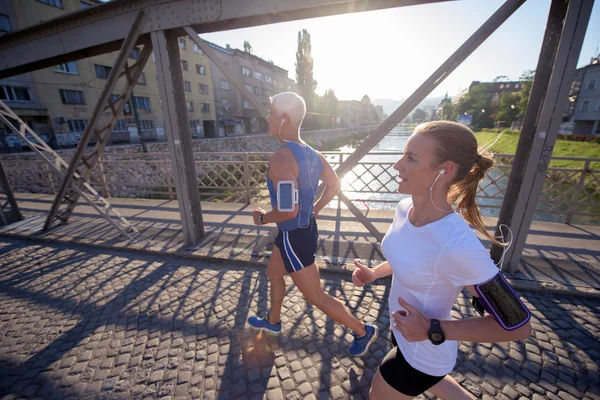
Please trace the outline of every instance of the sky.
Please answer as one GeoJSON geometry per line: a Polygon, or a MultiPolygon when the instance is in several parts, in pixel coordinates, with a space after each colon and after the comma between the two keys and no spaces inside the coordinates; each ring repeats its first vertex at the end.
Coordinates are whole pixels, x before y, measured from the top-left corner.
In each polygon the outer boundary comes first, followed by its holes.
{"type": "MultiPolygon", "coordinates": [[[[255,54],[289,71],[289,77],[295,80],[295,58],[298,31],[306,29],[310,32],[314,62],[314,78],[318,81],[317,93],[322,94],[332,88],[340,100],[360,99],[366,93],[371,99],[386,98],[398,100],[406,98],[427,78],[473,33],[503,4],[504,0],[462,0],[303,20],[201,35],[204,39],[225,47],[226,43],[242,50],[244,40],[249,40],[255,54]]],[[[455,94],[475,80],[491,81],[498,76],[505,75],[516,81],[524,71],[536,68],[551,0],[528,0],[484,43],[432,93],[431,97],[455,94]]],[[[600,2],[596,0],[577,67],[587,65],[600,47],[600,2]]]]}

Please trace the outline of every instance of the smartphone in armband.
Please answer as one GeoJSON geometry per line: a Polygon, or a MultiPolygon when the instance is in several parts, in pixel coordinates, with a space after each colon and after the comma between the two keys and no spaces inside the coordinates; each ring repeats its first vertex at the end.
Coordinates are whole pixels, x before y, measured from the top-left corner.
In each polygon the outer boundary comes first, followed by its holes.
{"type": "Polygon", "coordinates": [[[478,297],[474,296],[472,298],[472,305],[475,310],[479,315],[483,317],[485,313],[485,309],[478,297]]]}
{"type": "Polygon", "coordinates": [[[293,212],[297,203],[298,205],[298,190],[295,189],[294,185],[294,181],[279,181],[277,184],[277,210],[281,212],[293,212]]]}

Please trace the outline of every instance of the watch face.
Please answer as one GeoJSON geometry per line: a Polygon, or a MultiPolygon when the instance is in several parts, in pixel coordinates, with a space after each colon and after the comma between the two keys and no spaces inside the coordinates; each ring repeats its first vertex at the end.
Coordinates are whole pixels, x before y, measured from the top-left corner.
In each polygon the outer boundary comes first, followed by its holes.
{"type": "Polygon", "coordinates": [[[433,333],[432,334],[432,339],[435,341],[441,341],[442,339],[442,335],[440,333],[436,332],[435,332],[433,333]]]}

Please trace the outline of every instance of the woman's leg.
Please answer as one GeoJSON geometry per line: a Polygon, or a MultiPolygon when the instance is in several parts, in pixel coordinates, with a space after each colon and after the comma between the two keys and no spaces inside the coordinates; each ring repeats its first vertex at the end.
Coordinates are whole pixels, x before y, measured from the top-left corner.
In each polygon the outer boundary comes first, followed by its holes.
{"type": "Polygon", "coordinates": [[[341,301],[323,292],[321,285],[319,271],[315,263],[309,266],[290,274],[295,284],[302,293],[307,301],[318,308],[335,321],[347,327],[355,332],[358,337],[366,335],[365,324],[354,317],[344,305],[341,301]]]}
{"type": "Polygon", "coordinates": [[[270,283],[270,301],[269,322],[274,324],[280,321],[281,310],[285,294],[286,286],[284,277],[287,272],[286,271],[282,257],[278,247],[274,245],[272,251],[266,270],[267,275],[270,283]]]}
{"type": "Polygon", "coordinates": [[[435,395],[440,399],[445,400],[475,400],[475,397],[463,388],[450,376],[446,375],[443,380],[439,382],[435,385],[429,389],[427,391],[435,395]]]}
{"type": "Polygon", "coordinates": [[[376,373],[373,379],[369,394],[369,400],[408,400],[414,398],[411,396],[405,395],[399,392],[389,385],[382,376],[378,368],[376,373]]]}

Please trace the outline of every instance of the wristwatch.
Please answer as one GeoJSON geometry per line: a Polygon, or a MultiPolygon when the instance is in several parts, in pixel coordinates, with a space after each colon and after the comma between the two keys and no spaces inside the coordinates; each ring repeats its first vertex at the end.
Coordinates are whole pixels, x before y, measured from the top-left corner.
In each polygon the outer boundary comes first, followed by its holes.
{"type": "Polygon", "coordinates": [[[437,319],[430,319],[431,324],[428,333],[428,337],[431,342],[435,345],[439,345],[445,342],[445,335],[441,327],[441,322],[437,319]]]}
{"type": "Polygon", "coordinates": [[[264,220],[263,222],[263,216],[266,214],[260,214],[258,217],[258,219],[261,224],[265,224],[264,220]]]}

